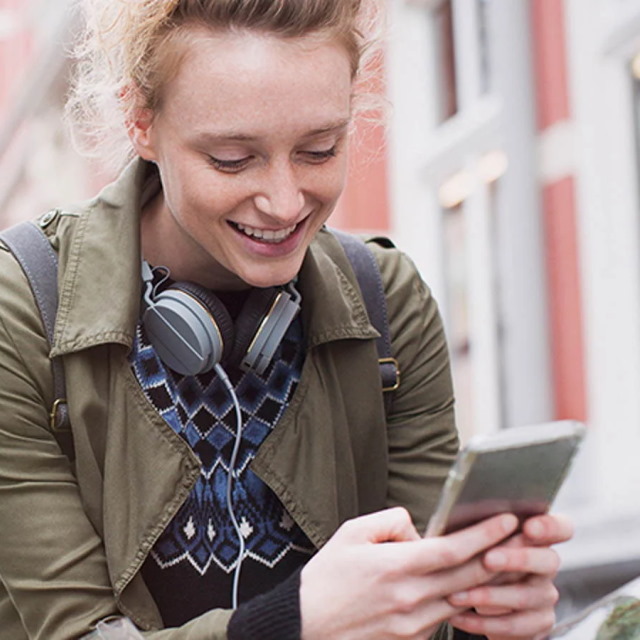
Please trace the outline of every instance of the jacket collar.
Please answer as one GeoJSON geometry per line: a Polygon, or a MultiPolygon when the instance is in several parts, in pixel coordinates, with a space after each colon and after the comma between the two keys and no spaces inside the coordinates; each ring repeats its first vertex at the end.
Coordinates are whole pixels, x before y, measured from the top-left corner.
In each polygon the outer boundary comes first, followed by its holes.
{"type": "Polygon", "coordinates": [[[143,186],[149,174],[149,164],[137,159],[129,164],[117,181],[104,188],[96,198],[68,211],[62,212],[78,215],[68,243],[60,242],[59,307],[56,322],[51,356],[63,355],[101,344],[112,342],[131,347],[139,311],[141,294],[140,257],[140,200],[143,186]]]}
{"type": "MultiPolygon", "coordinates": [[[[95,198],[70,213],[79,215],[69,244],[60,243],[60,281],[59,305],[51,357],[63,355],[101,344],[118,343],[130,349],[139,317],[142,286],[140,271],[140,214],[144,188],[153,166],[137,158],[126,168],[117,181],[108,186],[95,198]]],[[[345,274],[348,265],[337,240],[327,230],[322,230],[307,252],[299,277],[298,287],[302,296],[302,315],[309,348],[325,342],[349,338],[370,338],[378,335],[369,322],[360,294],[345,274]]]]}

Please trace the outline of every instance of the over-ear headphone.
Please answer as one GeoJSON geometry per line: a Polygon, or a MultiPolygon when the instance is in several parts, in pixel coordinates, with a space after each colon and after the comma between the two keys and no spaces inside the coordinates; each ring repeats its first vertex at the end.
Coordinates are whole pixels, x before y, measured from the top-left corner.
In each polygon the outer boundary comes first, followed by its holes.
{"type": "Polygon", "coordinates": [[[192,282],[177,282],[156,294],[153,282],[153,272],[147,261],[142,261],[142,276],[144,287],[142,321],[148,338],[163,363],[180,374],[194,375],[208,371],[223,360],[244,370],[254,370],[260,374],[264,372],[291,323],[299,311],[301,297],[292,283],[282,287],[252,289],[235,323],[225,306],[214,293],[192,282]]]}

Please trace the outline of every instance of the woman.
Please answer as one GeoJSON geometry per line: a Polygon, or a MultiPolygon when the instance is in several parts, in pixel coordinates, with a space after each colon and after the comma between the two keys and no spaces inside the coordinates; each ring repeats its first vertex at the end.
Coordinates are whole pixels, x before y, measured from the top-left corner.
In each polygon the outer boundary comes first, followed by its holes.
{"type": "Polygon", "coordinates": [[[530,520],[516,537],[517,518],[506,514],[449,536],[423,540],[420,536],[457,447],[446,349],[436,305],[407,258],[395,249],[374,248],[385,286],[394,353],[403,379],[385,419],[372,331],[351,269],[338,241],[324,227],[344,185],[349,130],[358,98],[356,82],[368,44],[362,35],[362,6],[355,0],[86,0],[87,31],[72,109],[96,133],[100,115],[108,126],[101,150],[120,152],[113,124],[122,126],[132,160],[118,180],[89,203],[55,212],[40,222],[59,256],[59,307],[52,355],[63,358],[76,459],[72,469],[48,427],[52,395],[47,343],[23,274],[8,252],[1,251],[0,398],[2,402],[0,485],[0,638],[78,639],[105,618],[127,616],[151,638],[239,638],[368,639],[449,637],[452,628],[496,640],[534,637],[550,629],[556,595],[552,582],[559,561],[549,546],[572,535],[568,524],[552,515],[530,520]],[[192,369],[163,341],[164,320],[153,320],[165,295],[177,304],[192,299],[216,318],[226,348],[214,368],[192,369]],[[262,320],[265,290],[270,302],[285,290],[293,311],[301,295],[301,313],[289,323],[265,369],[246,362],[262,320]]]}

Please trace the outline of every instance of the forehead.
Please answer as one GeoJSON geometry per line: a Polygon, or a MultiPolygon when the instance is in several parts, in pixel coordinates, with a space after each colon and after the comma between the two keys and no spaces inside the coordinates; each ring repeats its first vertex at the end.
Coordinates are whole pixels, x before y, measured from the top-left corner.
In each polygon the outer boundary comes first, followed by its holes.
{"type": "Polygon", "coordinates": [[[317,35],[294,38],[282,38],[275,35],[249,32],[215,32],[195,28],[179,44],[180,63],[175,73],[164,86],[160,112],[168,118],[179,118],[185,127],[200,126],[235,129],[246,135],[259,135],[262,130],[271,131],[273,126],[317,130],[349,117],[352,88],[350,61],[344,46],[334,40],[317,35]]]}

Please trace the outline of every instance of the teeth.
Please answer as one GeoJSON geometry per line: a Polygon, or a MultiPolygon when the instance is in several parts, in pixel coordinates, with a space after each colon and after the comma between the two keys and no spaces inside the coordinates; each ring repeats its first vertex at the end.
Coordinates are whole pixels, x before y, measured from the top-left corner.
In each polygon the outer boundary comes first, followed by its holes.
{"type": "Polygon", "coordinates": [[[273,230],[261,229],[252,227],[238,223],[234,223],[236,227],[248,236],[268,242],[273,243],[281,242],[294,232],[296,225],[291,226],[287,228],[275,231],[273,230]]]}

